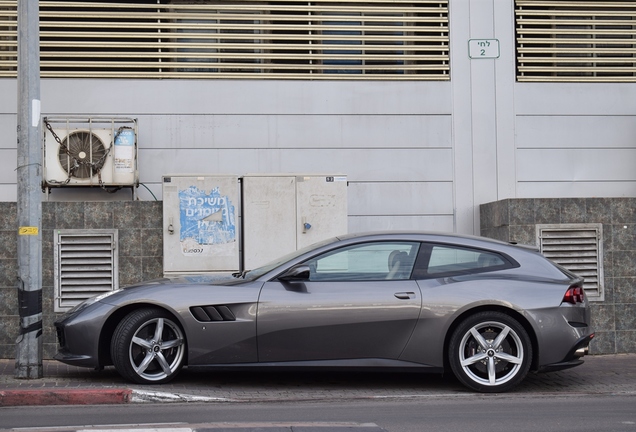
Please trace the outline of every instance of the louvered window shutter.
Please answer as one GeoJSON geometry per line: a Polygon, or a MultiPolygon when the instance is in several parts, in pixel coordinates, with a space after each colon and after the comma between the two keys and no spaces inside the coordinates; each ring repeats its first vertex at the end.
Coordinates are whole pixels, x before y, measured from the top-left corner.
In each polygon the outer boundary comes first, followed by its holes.
{"type": "Polygon", "coordinates": [[[584,288],[588,299],[599,301],[604,300],[603,274],[602,224],[565,224],[547,225],[537,225],[537,237],[541,252],[549,259],[585,279],[584,288]]]}
{"type": "Polygon", "coordinates": [[[54,240],[55,254],[54,258],[55,278],[55,302],[54,311],[63,312],[89,298],[118,288],[118,249],[117,245],[118,237],[118,231],[114,229],[106,230],[56,230],[54,240]]]}
{"type": "MultiPolygon", "coordinates": [[[[363,80],[424,80],[447,81],[450,77],[448,0],[355,0],[304,2],[296,0],[188,1],[183,0],[114,2],[101,1],[40,1],[40,49],[41,77],[46,78],[208,79],[363,80]]],[[[0,77],[17,77],[17,0],[0,0],[0,77]]]]}
{"type": "Polygon", "coordinates": [[[517,81],[552,82],[636,82],[636,58],[634,54],[636,46],[634,35],[636,28],[636,3],[632,0],[619,0],[607,1],[599,0],[573,1],[551,0],[515,0],[517,63],[517,81]]]}

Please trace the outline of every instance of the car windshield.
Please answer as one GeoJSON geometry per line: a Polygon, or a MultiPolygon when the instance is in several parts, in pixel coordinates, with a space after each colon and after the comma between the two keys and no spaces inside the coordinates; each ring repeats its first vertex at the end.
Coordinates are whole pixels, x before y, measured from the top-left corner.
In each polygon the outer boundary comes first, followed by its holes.
{"type": "Polygon", "coordinates": [[[334,237],[308,246],[295,251],[281,257],[263,266],[250,270],[244,271],[240,276],[247,280],[254,280],[289,261],[290,261],[312,250],[337,241],[340,240],[336,237],[334,237]]]}

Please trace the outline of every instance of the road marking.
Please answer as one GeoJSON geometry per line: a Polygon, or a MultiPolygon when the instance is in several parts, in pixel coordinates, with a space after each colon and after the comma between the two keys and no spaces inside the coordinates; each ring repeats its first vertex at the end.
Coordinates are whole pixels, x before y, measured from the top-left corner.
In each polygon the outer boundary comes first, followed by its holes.
{"type": "MultiPolygon", "coordinates": [[[[354,430],[358,428],[367,430],[375,429],[379,432],[386,432],[375,423],[339,422],[218,422],[214,423],[192,424],[186,425],[182,423],[159,423],[137,424],[122,424],[67,426],[38,428],[37,430],[42,432],[59,430],[79,432],[195,432],[202,429],[208,430],[221,429],[235,429],[265,430],[270,428],[278,430],[282,428],[293,430],[293,428],[317,428],[324,429],[326,432],[332,429],[340,430],[343,428],[354,430]]],[[[34,428],[17,428],[12,431],[24,430],[34,431],[34,428]]]]}
{"type": "Polygon", "coordinates": [[[241,402],[238,400],[229,398],[215,397],[199,396],[175,393],[134,390],[132,392],[131,402],[142,403],[171,402],[241,402]]]}
{"type": "Polygon", "coordinates": [[[194,430],[190,428],[177,428],[168,427],[164,428],[123,428],[101,429],[79,429],[75,432],[123,432],[127,431],[142,432],[193,432],[194,430]]]}

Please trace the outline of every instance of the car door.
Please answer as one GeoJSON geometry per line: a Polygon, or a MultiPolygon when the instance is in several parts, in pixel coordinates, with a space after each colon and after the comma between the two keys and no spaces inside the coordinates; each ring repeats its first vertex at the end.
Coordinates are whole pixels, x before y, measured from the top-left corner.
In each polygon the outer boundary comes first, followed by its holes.
{"type": "Polygon", "coordinates": [[[419,316],[421,307],[421,295],[417,283],[410,279],[419,246],[417,242],[394,241],[390,242],[371,242],[346,246],[309,259],[302,263],[311,270],[308,278],[295,281],[273,280],[264,284],[259,301],[257,316],[257,334],[258,356],[260,362],[329,360],[341,360],[361,358],[397,359],[408,342],[419,316]]]}

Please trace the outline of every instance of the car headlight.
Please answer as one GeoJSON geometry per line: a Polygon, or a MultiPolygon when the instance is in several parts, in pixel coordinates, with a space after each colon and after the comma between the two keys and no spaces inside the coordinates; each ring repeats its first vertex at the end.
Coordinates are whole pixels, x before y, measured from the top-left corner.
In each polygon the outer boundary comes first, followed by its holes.
{"type": "Polygon", "coordinates": [[[109,291],[90,298],[79,304],[75,306],[65,314],[68,315],[76,313],[89,306],[110,296],[121,291],[123,291],[121,289],[109,291]]]}

